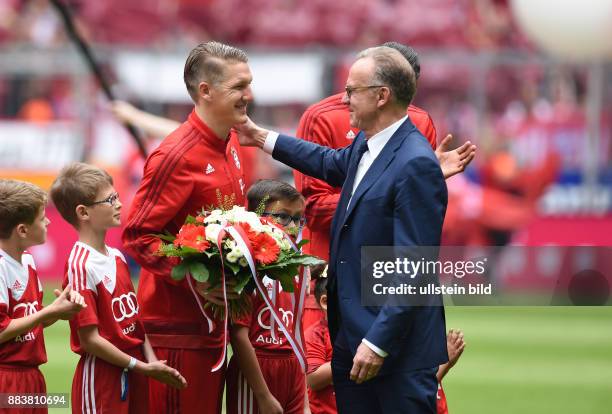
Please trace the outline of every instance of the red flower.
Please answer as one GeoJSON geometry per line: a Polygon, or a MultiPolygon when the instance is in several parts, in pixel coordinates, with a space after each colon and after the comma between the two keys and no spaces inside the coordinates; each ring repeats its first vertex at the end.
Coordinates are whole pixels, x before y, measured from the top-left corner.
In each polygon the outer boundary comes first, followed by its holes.
{"type": "Polygon", "coordinates": [[[204,223],[205,217],[200,215],[199,214],[196,218],[196,222],[200,223],[204,223]]]}
{"type": "Polygon", "coordinates": [[[245,222],[240,222],[235,224],[238,224],[244,230],[251,244],[254,246],[255,240],[258,234],[259,233],[255,232],[249,224],[245,222]]]}
{"type": "Polygon", "coordinates": [[[262,264],[268,264],[272,263],[276,261],[278,257],[280,252],[280,248],[274,239],[269,235],[265,233],[260,233],[255,236],[255,240],[251,242],[253,247],[254,252],[255,260],[262,264]]]}
{"type": "Polygon", "coordinates": [[[265,233],[256,233],[249,224],[245,222],[238,223],[246,233],[253,250],[254,259],[261,264],[269,264],[276,261],[280,252],[280,248],[272,237],[265,233]]]}
{"type": "Polygon", "coordinates": [[[175,246],[189,247],[197,250],[202,253],[210,247],[210,243],[206,239],[206,235],[204,226],[199,226],[192,224],[184,224],[181,228],[177,237],[174,241],[175,246]]]}

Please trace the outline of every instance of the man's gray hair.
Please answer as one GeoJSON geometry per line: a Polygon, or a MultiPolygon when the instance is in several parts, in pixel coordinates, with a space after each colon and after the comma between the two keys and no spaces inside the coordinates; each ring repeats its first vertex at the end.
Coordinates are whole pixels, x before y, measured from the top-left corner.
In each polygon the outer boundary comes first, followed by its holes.
{"type": "Polygon", "coordinates": [[[358,54],[357,59],[368,58],[373,59],[375,66],[375,72],[372,80],[372,84],[388,86],[397,104],[406,107],[410,104],[416,92],[416,77],[413,68],[400,52],[392,48],[384,46],[379,46],[366,49],[362,51],[358,54]]]}
{"type": "Polygon", "coordinates": [[[188,91],[193,101],[197,102],[199,94],[198,86],[200,82],[205,81],[214,84],[222,80],[224,71],[224,62],[248,62],[247,54],[241,49],[218,42],[214,41],[208,41],[200,44],[190,51],[185,64],[184,71],[184,81],[188,91]]]}

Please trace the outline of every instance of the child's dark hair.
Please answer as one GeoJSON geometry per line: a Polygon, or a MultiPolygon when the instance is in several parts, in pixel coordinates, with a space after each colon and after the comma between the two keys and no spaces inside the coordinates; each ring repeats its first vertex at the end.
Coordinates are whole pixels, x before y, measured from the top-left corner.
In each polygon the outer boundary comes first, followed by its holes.
{"type": "Polygon", "coordinates": [[[327,291],[327,276],[321,277],[327,266],[325,263],[320,265],[312,266],[311,269],[311,278],[316,280],[314,292],[317,303],[319,303],[321,298],[327,291]]]}
{"type": "Polygon", "coordinates": [[[316,280],[315,285],[315,292],[314,292],[317,303],[320,303],[321,297],[326,294],[327,294],[327,278],[320,278],[316,280]]]}
{"type": "Polygon", "coordinates": [[[284,182],[276,180],[265,179],[258,181],[250,187],[247,193],[248,207],[248,211],[256,211],[264,201],[267,206],[270,203],[281,200],[295,201],[304,197],[294,187],[284,182]]]}

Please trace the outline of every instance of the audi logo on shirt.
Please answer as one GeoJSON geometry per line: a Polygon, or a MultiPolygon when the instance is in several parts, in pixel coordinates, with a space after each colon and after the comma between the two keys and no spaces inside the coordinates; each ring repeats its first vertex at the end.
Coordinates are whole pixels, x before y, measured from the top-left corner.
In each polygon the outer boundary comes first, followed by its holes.
{"type": "MultiPolygon", "coordinates": [[[[282,308],[278,308],[279,312],[281,316],[283,322],[286,326],[290,326],[293,322],[293,311],[286,311],[282,308]]],[[[268,324],[265,324],[262,319],[265,312],[269,312],[269,308],[266,306],[259,312],[258,317],[258,323],[262,329],[269,329],[272,327],[268,324]]]]}
{"type": "Polygon", "coordinates": [[[18,304],[14,306],[14,318],[18,318],[25,317],[38,313],[38,300],[33,302],[26,302],[18,304]],[[20,314],[22,308],[23,310],[23,314],[20,314]]]}
{"type": "Polygon", "coordinates": [[[116,298],[113,298],[111,304],[113,315],[116,321],[119,322],[137,315],[139,310],[136,294],[132,292],[126,293],[128,294],[123,294],[116,298]]]}

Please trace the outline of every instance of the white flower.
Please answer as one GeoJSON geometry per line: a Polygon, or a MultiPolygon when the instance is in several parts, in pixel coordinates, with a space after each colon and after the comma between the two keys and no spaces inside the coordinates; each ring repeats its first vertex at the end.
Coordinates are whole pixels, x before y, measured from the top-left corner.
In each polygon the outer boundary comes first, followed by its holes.
{"type": "Polygon", "coordinates": [[[226,258],[227,261],[232,263],[236,263],[240,258],[240,257],[238,254],[239,252],[235,250],[231,250],[231,251],[227,253],[226,258]]]}
{"type": "Polygon", "coordinates": [[[244,257],[244,255],[241,250],[237,247],[233,249],[232,248],[231,253],[234,255],[238,258],[243,257],[244,257]]]}
{"type": "Polygon", "coordinates": [[[209,215],[205,217],[204,222],[204,223],[208,224],[209,223],[220,223],[223,219],[223,214],[222,210],[219,209],[211,211],[209,215]]]}
{"type": "Polygon", "coordinates": [[[209,224],[205,227],[206,231],[206,239],[216,245],[218,236],[220,231],[221,231],[222,227],[220,224],[212,223],[210,224],[209,224]]]}
{"type": "Polygon", "coordinates": [[[238,261],[239,265],[243,267],[249,267],[248,262],[245,257],[241,257],[238,261]]]}

